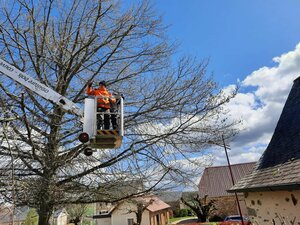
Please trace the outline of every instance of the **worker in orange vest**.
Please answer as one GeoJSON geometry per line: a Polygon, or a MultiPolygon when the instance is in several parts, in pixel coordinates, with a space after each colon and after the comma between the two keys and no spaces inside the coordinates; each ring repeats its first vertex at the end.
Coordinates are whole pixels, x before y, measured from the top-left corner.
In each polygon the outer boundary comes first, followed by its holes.
{"type": "Polygon", "coordinates": [[[109,131],[110,127],[110,113],[111,105],[116,103],[116,100],[112,95],[107,89],[106,86],[107,86],[105,81],[100,81],[99,84],[99,88],[93,89],[92,87],[92,83],[89,83],[89,84],[86,91],[88,95],[90,95],[98,97],[97,102],[97,129],[101,129],[102,126],[103,128],[103,121],[104,123],[104,129],[109,131]]]}

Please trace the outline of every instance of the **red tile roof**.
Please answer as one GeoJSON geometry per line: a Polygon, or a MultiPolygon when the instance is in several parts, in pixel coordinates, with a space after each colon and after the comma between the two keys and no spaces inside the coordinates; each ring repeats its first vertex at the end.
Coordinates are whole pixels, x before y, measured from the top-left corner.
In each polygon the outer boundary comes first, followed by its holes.
{"type": "Polygon", "coordinates": [[[94,218],[96,218],[109,217],[112,213],[113,211],[119,207],[125,202],[131,202],[132,204],[136,204],[136,202],[143,202],[146,206],[151,200],[152,202],[152,203],[148,205],[146,209],[151,212],[155,212],[166,209],[171,208],[171,206],[164,202],[162,200],[155,196],[146,196],[142,197],[139,197],[127,200],[122,201],[116,204],[117,205],[112,205],[110,209],[108,209],[108,213],[101,215],[95,215],[94,218]]]}
{"type": "MultiPolygon", "coordinates": [[[[199,189],[199,195],[203,198],[206,194],[210,197],[215,197],[232,195],[232,193],[228,193],[227,190],[228,190],[233,186],[232,183],[228,166],[218,166],[214,167],[211,167],[205,168],[198,187],[199,189]]],[[[232,170],[234,179],[236,184],[242,177],[243,177],[248,174],[253,170],[256,163],[257,162],[249,162],[251,163],[247,163],[237,164],[231,165],[232,170]]]]}
{"type": "Polygon", "coordinates": [[[170,208],[171,206],[164,202],[162,200],[155,196],[151,196],[147,197],[143,197],[141,198],[143,202],[150,203],[148,202],[153,201],[148,207],[147,205],[147,210],[151,211],[149,212],[154,212],[170,208]]]}

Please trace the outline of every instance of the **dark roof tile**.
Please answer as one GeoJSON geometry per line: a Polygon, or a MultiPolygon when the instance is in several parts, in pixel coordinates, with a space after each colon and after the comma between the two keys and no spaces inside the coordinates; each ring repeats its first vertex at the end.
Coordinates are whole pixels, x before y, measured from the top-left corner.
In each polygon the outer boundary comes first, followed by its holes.
{"type": "Polygon", "coordinates": [[[167,202],[165,203],[179,201],[182,196],[182,192],[176,191],[172,192],[162,192],[157,194],[157,195],[162,201],[167,202]]]}
{"type": "Polygon", "coordinates": [[[230,192],[237,191],[252,191],[260,189],[261,190],[273,190],[274,188],[284,190],[291,188],[295,189],[296,187],[300,188],[300,159],[292,162],[289,162],[282,164],[277,165],[272,167],[261,169],[256,168],[252,173],[247,176],[243,178],[232,188],[231,188],[230,192]]]}
{"type": "Polygon", "coordinates": [[[276,189],[300,188],[300,109],[300,77],[295,80],[276,127],[270,142],[253,172],[239,181],[230,191],[249,191],[259,189],[269,189],[278,188],[276,189]]]}

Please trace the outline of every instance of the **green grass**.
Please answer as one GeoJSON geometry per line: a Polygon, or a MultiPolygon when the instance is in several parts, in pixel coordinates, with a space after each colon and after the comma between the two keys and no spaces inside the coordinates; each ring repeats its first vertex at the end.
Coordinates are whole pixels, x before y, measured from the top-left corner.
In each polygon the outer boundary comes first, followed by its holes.
{"type": "Polygon", "coordinates": [[[193,216],[188,216],[186,217],[178,217],[169,219],[169,223],[170,223],[181,220],[186,219],[196,218],[193,216]]]}

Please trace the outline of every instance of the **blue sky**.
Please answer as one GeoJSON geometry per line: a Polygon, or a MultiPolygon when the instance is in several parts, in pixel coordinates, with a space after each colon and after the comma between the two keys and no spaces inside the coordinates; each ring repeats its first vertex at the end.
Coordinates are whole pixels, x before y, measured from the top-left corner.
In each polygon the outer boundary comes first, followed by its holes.
{"type": "MultiPolygon", "coordinates": [[[[227,106],[231,113],[231,117],[243,121],[240,127],[240,133],[231,143],[230,159],[232,163],[238,163],[254,161],[258,160],[270,140],[291,87],[294,79],[300,76],[300,31],[300,0],[253,0],[249,1],[241,0],[150,0],[158,14],[163,14],[163,24],[170,25],[167,34],[171,40],[180,42],[177,56],[186,55],[196,56],[200,59],[210,58],[209,71],[213,73],[215,79],[225,91],[230,90],[239,79],[241,87],[236,97],[227,106]]],[[[223,149],[217,149],[212,152],[214,156],[214,165],[226,165],[223,149]]]]}
{"type": "Polygon", "coordinates": [[[178,40],[181,44],[179,48],[179,54],[188,54],[202,58],[210,57],[210,71],[214,73],[215,78],[221,85],[225,85],[236,82],[237,78],[242,79],[256,68],[273,65],[272,58],[294,48],[300,39],[300,1],[296,0],[290,0],[286,1],[278,0],[199,0],[153,0],[151,2],[161,15],[163,15],[164,23],[170,25],[168,33],[170,40],[178,40]]]}

